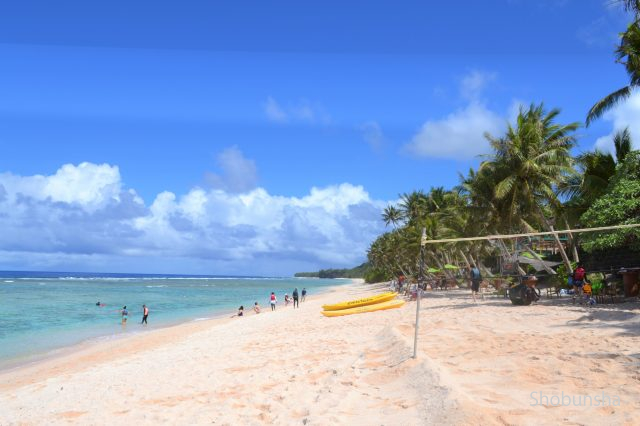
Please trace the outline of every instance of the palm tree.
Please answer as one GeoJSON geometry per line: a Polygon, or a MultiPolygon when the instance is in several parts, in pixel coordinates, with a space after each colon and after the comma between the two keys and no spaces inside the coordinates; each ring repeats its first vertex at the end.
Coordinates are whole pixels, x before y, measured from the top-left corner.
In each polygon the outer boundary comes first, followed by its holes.
{"type": "Polygon", "coordinates": [[[616,164],[621,164],[632,148],[632,143],[628,128],[625,128],[614,135],[615,156],[598,150],[581,154],[575,159],[580,173],[571,176],[559,189],[559,194],[569,198],[563,207],[571,223],[576,223],[581,215],[599,198],[605,194],[610,181],[616,171],[616,164]]]}
{"type": "Polygon", "coordinates": [[[398,223],[402,220],[402,212],[394,206],[390,205],[384,209],[382,216],[386,226],[387,226],[391,223],[394,227],[394,229],[396,228],[398,223]]]}
{"type": "MultiPolygon", "coordinates": [[[[552,226],[547,219],[545,209],[560,207],[560,202],[556,194],[557,187],[569,176],[575,173],[570,150],[575,144],[575,137],[571,134],[579,127],[579,123],[572,123],[564,125],[554,123],[561,110],[556,109],[546,112],[543,104],[537,105],[532,104],[528,109],[520,108],[515,127],[510,124],[504,137],[496,138],[486,134],[494,153],[490,156],[490,160],[482,163],[481,170],[486,169],[493,173],[496,179],[495,192],[495,199],[506,203],[502,208],[506,209],[510,226],[530,230],[535,228],[536,223],[542,224],[551,230],[552,226]]],[[[561,243],[557,240],[562,257],[568,268],[572,268],[561,243]]]]}
{"type": "Polygon", "coordinates": [[[427,208],[430,213],[434,213],[445,207],[447,192],[443,187],[432,187],[427,197],[427,208]]]}
{"type": "Polygon", "coordinates": [[[631,137],[627,126],[625,129],[616,133],[613,140],[615,149],[616,159],[616,163],[622,163],[627,154],[632,151],[632,144],[631,137]]]}
{"type": "MultiPolygon", "coordinates": [[[[638,15],[636,12],[636,19],[630,24],[625,32],[621,34],[621,39],[620,44],[615,51],[617,59],[616,61],[624,65],[630,80],[628,85],[623,87],[608,95],[593,105],[587,115],[586,121],[586,125],[589,126],[591,122],[597,119],[608,110],[629,97],[634,89],[640,86],[640,28],[638,19],[638,15]]],[[[638,1],[626,1],[635,11],[638,11],[638,1]]]]}
{"type": "Polygon", "coordinates": [[[640,13],[640,0],[619,0],[623,5],[626,11],[628,11],[632,12],[636,14],[640,13]]]}
{"type": "Polygon", "coordinates": [[[428,197],[421,191],[414,191],[410,193],[405,193],[401,195],[401,201],[399,207],[402,213],[402,216],[409,225],[413,225],[423,219],[427,214],[428,197]]]}

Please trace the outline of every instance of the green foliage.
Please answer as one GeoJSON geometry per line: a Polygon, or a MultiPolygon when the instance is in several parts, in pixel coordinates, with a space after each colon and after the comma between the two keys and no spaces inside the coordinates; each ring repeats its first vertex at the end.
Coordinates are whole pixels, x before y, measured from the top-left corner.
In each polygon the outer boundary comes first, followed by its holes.
{"type": "Polygon", "coordinates": [[[366,273],[370,268],[368,263],[363,263],[357,267],[349,269],[324,269],[317,272],[299,272],[294,274],[295,277],[329,278],[364,278],[366,273]]]}
{"type": "Polygon", "coordinates": [[[318,274],[320,274],[317,272],[298,272],[294,274],[294,277],[315,278],[319,278],[318,274]]]}
{"type": "Polygon", "coordinates": [[[597,295],[601,294],[604,288],[604,283],[602,282],[598,282],[596,283],[592,283],[592,293],[593,295],[597,295]]]}
{"type": "Polygon", "coordinates": [[[559,265],[556,269],[557,275],[554,276],[554,280],[556,284],[559,288],[569,288],[568,282],[568,278],[571,273],[576,269],[577,263],[573,262],[571,266],[572,266],[571,271],[567,271],[565,264],[559,265]]]}
{"type": "Polygon", "coordinates": [[[365,273],[364,278],[366,283],[373,283],[387,281],[393,278],[383,271],[379,269],[375,269],[371,268],[365,273]]]}
{"type": "Polygon", "coordinates": [[[604,278],[603,274],[599,273],[594,273],[596,274],[588,274],[587,279],[589,283],[591,283],[592,288],[592,292],[595,296],[596,295],[600,294],[604,288],[605,284],[604,282],[604,278]]]}
{"type": "MultiPolygon", "coordinates": [[[[581,221],[584,226],[593,227],[640,223],[640,151],[631,151],[619,167],[611,180],[606,193],[595,201],[587,211],[581,216],[581,221]]],[[[625,247],[635,251],[640,251],[640,229],[632,228],[612,231],[586,234],[583,238],[583,247],[587,252],[625,247]]]]}

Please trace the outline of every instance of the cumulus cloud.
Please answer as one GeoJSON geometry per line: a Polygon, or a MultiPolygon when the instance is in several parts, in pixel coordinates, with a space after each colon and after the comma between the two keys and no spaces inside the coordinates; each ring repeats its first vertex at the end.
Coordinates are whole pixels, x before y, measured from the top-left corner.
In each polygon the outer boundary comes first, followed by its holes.
{"type": "Polygon", "coordinates": [[[616,133],[628,127],[631,135],[633,145],[635,149],[640,149],[640,122],[638,118],[640,115],[640,92],[635,91],[627,101],[617,106],[604,114],[603,120],[612,122],[612,130],[610,134],[598,138],[595,143],[595,148],[609,152],[615,152],[613,142],[613,138],[616,133]]]}
{"type": "Polygon", "coordinates": [[[499,134],[505,127],[505,118],[490,110],[480,102],[471,102],[467,107],[458,110],[439,120],[429,120],[423,124],[420,130],[406,147],[409,152],[418,156],[455,159],[462,158],[468,159],[489,152],[489,143],[483,135],[488,132],[494,135],[499,134]]]}
{"type": "Polygon", "coordinates": [[[500,135],[506,128],[507,122],[513,123],[523,102],[514,99],[506,112],[496,112],[489,109],[483,99],[483,93],[489,84],[497,78],[495,73],[480,71],[472,71],[460,80],[459,90],[461,98],[467,101],[466,106],[462,107],[442,118],[427,120],[409,142],[402,148],[407,152],[417,156],[440,158],[461,159],[469,159],[489,152],[490,146],[484,135],[487,132],[495,136],[500,135]]]}
{"type": "Polygon", "coordinates": [[[232,192],[244,192],[256,187],[258,180],[257,168],[254,161],[249,159],[245,158],[243,154],[237,147],[233,146],[220,153],[217,157],[217,164],[221,171],[221,174],[205,173],[205,179],[210,186],[232,192]]]}
{"type": "Polygon", "coordinates": [[[379,151],[382,147],[384,143],[385,138],[381,126],[377,122],[373,121],[369,121],[360,126],[361,131],[364,139],[374,151],[379,151]]]}
{"type": "Polygon", "coordinates": [[[268,97],[266,102],[263,105],[264,112],[267,119],[273,122],[282,123],[297,122],[311,124],[327,124],[331,122],[331,117],[320,104],[314,103],[304,99],[300,100],[296,103],[290,103],[284,106],[279,103],[272,97],[268,97]]]}
{"type": "Polygon", "coordinates": [[[47,200],[66,203],[72,205],[82,205],[87,209],[94,210],[112,201],[118,201],[121,191],[121,181],[118,167],[106,164],[98,165],[84,162],[76,166],[68,164],[63,166],[53,175],[48,177],[37,175],[24,178],[7,173],[0,175],[0,179],[4,182],[5,190],[11,188],[14,195],[19,194],[41,201],[47,200]]]}
{"type": "Polygon", "coordinates": [[[82,270],[125,270],[132,271],[258,274],[290,273],[300,268],[337,267],[352,266],[363,260],[369,243],[384,230],[378,215],[387,202],[373,200],[361,186],[344,184],[312,189],[304,197],[287,197],[270,194],[261,187],[238,193],[219,188],[194,188],[184,194],[160,192],[148,207],[134,190],[124,187],[116,166],[83,163],[79,165],[64,164],[54,175],[22,176],[6,173],[0,175],[0,268],[58,268],[82,270]],[[87,189],[78,184],[82,181],[87,182],[87,189]],[[70,184],[65,192],[63,182],[70,184]]]}

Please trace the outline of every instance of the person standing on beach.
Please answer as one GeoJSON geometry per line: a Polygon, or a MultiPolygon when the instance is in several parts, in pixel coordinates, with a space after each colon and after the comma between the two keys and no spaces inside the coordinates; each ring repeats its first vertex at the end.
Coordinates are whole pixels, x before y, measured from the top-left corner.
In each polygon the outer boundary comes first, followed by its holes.
{"type": "Polygon", "coordinates": [[[303,288],[301,294],[302,296],[301,301],[304,302],[306,298],[306,292],[307,294],[306,288],[303,288]]]}
{"type": "Polygon", "coordinates": [[[476,266],[470,268],[471,288],[473,300],[475,302],[477,302],[476,296],[477,296],[482,278],[480,271],[476,266]]]}
{"type": "Polygon", "coordinates": [[[295,288],[292,294],[293,296],[293,304],[294,310],[297,306],[299,309],[299,299],[298,290],[299,289],[295,288]]]}
{"type": "Polygon", "coordinates": [[[572,275],[573,279],[573,285],[574,293],[573,300],[575,304],[576,297],[579,301],[582,299],[583,287],[586,275],[585,270],[580,262],[576,268],[572,275]]]}
{"type": "Polygon", "coordinates": [[[127,324],[126,323],[128,318],[128,311],[126,305],[122,307],[121,314],[121,321],[123,326],[127,324]]]}
{"type": "Polygon", "coordinates": [[[143,309],[143,315],[141,324],[143,324],[148,325],[147,320],[149,312],[149,310],[145,303],[142,305],[143,309]]]}
{"type": "Polygon", "coordinates": [[[255,313],[258,314],[261,312],[260,306],[259,305],[257,301],[256,301],[254,305],[254,309],[253,307],[255,313]]]}
{"type": "Polygon", "coordinates": [[[276,307],[277,300],[275,295],[273,291],[270,296],[270,300],[271,310],[274,311],[276,307]]]}

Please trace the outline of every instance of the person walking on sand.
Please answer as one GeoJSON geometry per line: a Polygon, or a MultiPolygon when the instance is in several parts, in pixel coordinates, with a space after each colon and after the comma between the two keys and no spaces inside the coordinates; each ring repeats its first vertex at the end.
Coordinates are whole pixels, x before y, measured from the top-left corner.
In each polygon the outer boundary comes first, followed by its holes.
{"type": "Polygon", "coordinates": [[[301,299],[302,302],[304,302],[306,298],[306,294],[307,294],[306,288],[303,288],[301,294],[302,298],[301,299]]]}
{"type": "Polygon", "coordinates": [[[128,317],[128,311],[126,305],[125,305],[120,312],[121,312],[121,319],[122,325],[126,325],[126,324],[128,317]]]}
{"type": "Polygon", "coordinates": [[[576,268],[572,275],[573,281],[574,296],[573,297],[573,303],[575,303],[576,297],[579,302],[582,298],[583,292],[583,287],[586,275],[585,270],[580,262],[576,268]]]}
{"type": "Polygon", "coordinates": [[[256,301],[254,305],[254,308],[253,309],[256,314],[259,314],[261,311],[261,309],[257,301],[256,301]]]}
{"type": "Polygon", "coordinates": [[[147,325],[147,319],[149,314],[149,310],[145,303],[142,305],[143,309],[143,315],[141,323],[147,325]]]}
{"type": "Polygon", "coordinates": [[[293,298],[293,304],[294,310],[296,307],[299,308],[299,299],[298,290],[299,289],[295,288],[292,294],[293,298]]]}
{"type": "Polygon", "coordinates": [[[482,277],[480,271],[477,267],[473,266],[475,267],[470,267],[470,271],[471,287],[472,297],[474,302],[478,302],[477,301],[476,297],[479,291],[480,283],[482,281],[482,277]]]}
{"type": "Polygon", "coordinates": [[[270,300],[271,310],[274,311],[276,307],[277,299],[273,291],[270,296],[270,300]]]}

